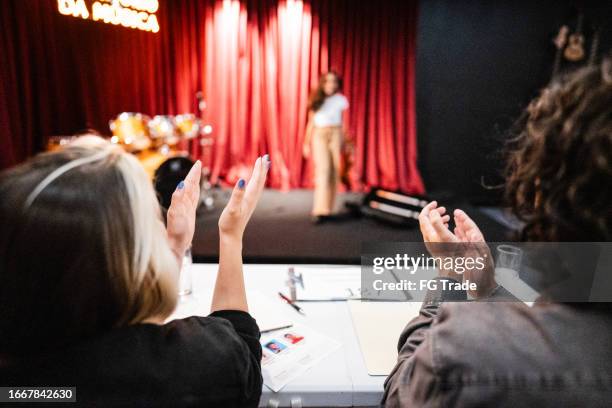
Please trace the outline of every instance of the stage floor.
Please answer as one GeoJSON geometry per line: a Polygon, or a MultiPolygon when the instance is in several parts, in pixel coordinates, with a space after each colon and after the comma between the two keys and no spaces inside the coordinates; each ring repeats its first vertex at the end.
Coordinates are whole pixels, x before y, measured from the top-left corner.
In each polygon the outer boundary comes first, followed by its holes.
{"type": "MultiPolygon", "coordinates": [[[[243,251],[244,261],[250,263],[327,263],[360,264],[361,243],[365,241],[421,241],[421,236],[418,228],[397,227],[368,218],[349,218],[315,225],[310,222],[310,212],[312,201],[312,190],[293,190],[287,193],[276,190],[266,189],[245,233],[243,251]]],[[[193,254],[195,262],[218,262],[218,235],[217,222],[220,214],[229,197],[230,190],[216,190],[215,209],[208,211],[200,209],[198,216],[193,244],[193,254]]],[[[491,241],[502,241],[508,239],[509,230],[476,208],[462,204],[461,208],[468,212],[481,227],[486,238],[491,241]]],[[[339,196],[338,208],[343,210],[345,201],[360,201],[361,194],[346,193],[339,196]]]]}

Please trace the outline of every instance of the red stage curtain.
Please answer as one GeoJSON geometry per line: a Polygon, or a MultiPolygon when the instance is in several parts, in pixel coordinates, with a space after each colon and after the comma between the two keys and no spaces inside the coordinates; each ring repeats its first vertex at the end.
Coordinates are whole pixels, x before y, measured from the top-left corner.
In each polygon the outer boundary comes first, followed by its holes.
{"type": "Polygon", "coordinates": [[[2,166],[10,165],[41,149],[47,136],[93,128],[108,134],[108,120],[123,111],[139,111],[150,115],[166,113],[172,114],[195,111],[194,93],[202,89],[208,104],[206,119],[213,125],[215,141],[212,163],[213,178],[231,182],[247,173],[249,164],[260,154],[269,153],[273,160],[270,181],[272,187],[288,188],[311,185],[310,164],[301,158],[308,94],[322,72],[334,68],[344,77],[346,95],[350,101],[349,127],[356,142],[356,163],[352,176],[353,188],[374,185],[416,193],[424,190],[416,165],[416,142],[414,80],[416,21],[416,1],[308,1],[248,0],[204,1],[186,0],[160,1],[160,33],[154,34],[59,15],[55,0],[24,2],[15,0],[3,3],[0,9],[1,78],[0,135],[2,166]]]}
{"type": "Polygon", "coordinates": [[[140,31],[64,16],[57,13],[57,0],[26,1],[13,0],[0,3],[0,121],[0,144],[2,165],[7,166],[24,160],[31,155],[44,149],[47,137],[54,135],[67,135],[93,128],[104,134],[109,134],[108,120],[123,111],[154,113],[167,111],[175,100],[167,54],[164,50],[164,37],[140,31]]]}

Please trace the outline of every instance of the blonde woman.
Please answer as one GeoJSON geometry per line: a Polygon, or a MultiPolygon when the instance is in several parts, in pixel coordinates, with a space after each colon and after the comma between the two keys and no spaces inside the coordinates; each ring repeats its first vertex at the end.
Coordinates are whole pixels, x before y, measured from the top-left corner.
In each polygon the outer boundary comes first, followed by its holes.
{"type": "Polygon", "coordinates": [[[193,237],[201,167],[197,162],[185,180],[178,185],[168,212],[167,228],[163,224],[155,194],[143,169],[135,158],[101,139],[89,136],[79,139],[62,151],[42,154],[0,176],[0,355],[0,385],[77,386],[77,402],[85,405],[194,406],[257,406],[261,392],[259,328],[249,314],[242,272],[242,235],[263,189],[269,165],[268,156],[257,159],[249,184],[240,179],[219,221],[220,239],[219,271],[215,287],[210,316],[188,318],[163,324],[177,303],[177,286],[180,262],[193,237]]]}
{"type": "Polygon", "coordinates": [[[309,103],[309,114],[303,149],[304,156],[309,157],[312,153],[315,170],[315,185],[313,206],[311,214],[313,222],[319,223],[331,215],[334,210],[337,187],[340,177],[339,173],[341,156],[345,133],[344,129],[345,125],[344,114],[349,105],[345,96],[341,94],[342,82],[338,74],[332,71],[325,74],[321,77],[318,86],[312,93],[309,103]]]}

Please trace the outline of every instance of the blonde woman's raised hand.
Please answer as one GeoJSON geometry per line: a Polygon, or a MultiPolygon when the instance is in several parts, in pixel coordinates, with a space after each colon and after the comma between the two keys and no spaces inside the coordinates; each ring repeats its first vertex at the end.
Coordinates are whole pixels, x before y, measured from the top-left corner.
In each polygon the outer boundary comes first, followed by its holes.
{"type": "Polygon", "coordinates": [[[202,170],[201,162],[198,160],[191,169],[185,179],[179,183],[175,191],[172,196],[171,203],[167,215],[167,232],[170,245],[176,256],[182,259],[184,253],[190,246],[193,238],[195,227],[196,210],[199,202],[200,192],[200,181],[202,170]]]}
{"type": "Polygon", "coordinates": [[[247,224],[252,214],[263,191],[268,171],[270,167],[270,160],[268,154],[256,159],[250,180],[247,184],[244,179],[240,179],[236,184],[229,202],[223,211],[219,220],[219,230],[221,236],[241,240],[247,224]]]}

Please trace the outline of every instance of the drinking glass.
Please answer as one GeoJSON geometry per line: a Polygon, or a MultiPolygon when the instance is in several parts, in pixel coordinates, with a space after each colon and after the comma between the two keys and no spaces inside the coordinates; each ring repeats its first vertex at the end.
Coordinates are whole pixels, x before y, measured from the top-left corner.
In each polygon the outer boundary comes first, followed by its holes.
{"type": "Polygon", "coordinates": [[[192,268],[191,268],[193,261],[192,257],[191,248],[188,248],[185,252],[182,262],[179,278],[179,296],[186,296],[191,295],[193,291],[192,272],[192,268]]]}
{"type": "Polygon", "coordinates": [[[496,274],[501,274],[513,277],[518,277],[523,255],[522,249],[512,245],[502,244],[497,247],[496,274]]]}

